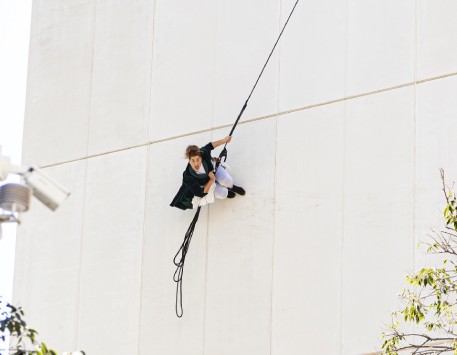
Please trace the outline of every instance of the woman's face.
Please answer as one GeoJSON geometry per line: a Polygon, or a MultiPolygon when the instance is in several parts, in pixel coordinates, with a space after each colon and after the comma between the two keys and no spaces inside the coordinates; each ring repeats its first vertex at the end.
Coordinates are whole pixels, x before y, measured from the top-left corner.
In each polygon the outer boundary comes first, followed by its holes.
{"type": "Polygon", "coordinates": [[[189,159],[189,163],[195,172],[199,172],[198,171],[200,168],[202,163],[202,159],[201,156],[194,156],[189,159]]]}

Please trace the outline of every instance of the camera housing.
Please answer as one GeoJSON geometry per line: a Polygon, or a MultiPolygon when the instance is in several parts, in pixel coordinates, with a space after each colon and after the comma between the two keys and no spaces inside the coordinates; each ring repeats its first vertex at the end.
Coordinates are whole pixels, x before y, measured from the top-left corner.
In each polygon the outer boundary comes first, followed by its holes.
{"type": "Polygon", "coordinates": [[[22,174],[26,184],[33,188],[33,195],[51,210],[55,211],[60,205],[70,194],[70,193],[54,180],[52,179],[41,170],[35,167],[30,167],[26,172],[22,174]]]}

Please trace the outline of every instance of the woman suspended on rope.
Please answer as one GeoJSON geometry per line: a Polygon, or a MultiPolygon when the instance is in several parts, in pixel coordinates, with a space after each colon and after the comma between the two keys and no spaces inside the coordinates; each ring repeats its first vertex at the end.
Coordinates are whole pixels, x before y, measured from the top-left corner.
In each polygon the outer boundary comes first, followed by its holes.
{"type": "Polygon", "coordinates": [[[223,144],[229,143],[233,137],[227,136],[226,138],[210,143],[200,148],[195,145],[189,145],[186,150],[185,155],[188,160],[188,164],[183,174],[183,183],[177,194],[170,205],[184,210],[195,208],[214,202],[214,198],[222,199],[229,198],[234,198],[236,194],[245,195],[245,190],[242,188],[233,184],[233,179],[227,171],[225,163],[221,163],[216,170],[215,167],[219,158],[211,158],[211,150],[223,144]]]}

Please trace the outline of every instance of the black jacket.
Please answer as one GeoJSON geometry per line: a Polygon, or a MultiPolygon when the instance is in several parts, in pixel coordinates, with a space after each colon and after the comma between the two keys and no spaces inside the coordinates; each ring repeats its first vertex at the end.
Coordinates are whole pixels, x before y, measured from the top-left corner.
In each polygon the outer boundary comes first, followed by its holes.
{"type": "Polygon", "coordinates": [[[193,196],[204,197],[206,194],[203,187],[209,180],[208,172],[214,171],[211,155],[211,152],[214,148],[211,142],[199,149],[202,151],[202,164],[206,174],[196,174],[189,163],[183,173],[183,179],[181,187],[171,203],[170,206],[179,208],[184,210],[193,208],[192,202],[193,196]]]}

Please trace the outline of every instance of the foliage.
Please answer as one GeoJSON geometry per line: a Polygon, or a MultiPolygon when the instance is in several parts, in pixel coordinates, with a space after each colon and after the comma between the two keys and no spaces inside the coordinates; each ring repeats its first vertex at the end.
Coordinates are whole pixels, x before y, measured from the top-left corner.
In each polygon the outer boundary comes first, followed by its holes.
{"type": "Polygon", "coordinates": [[[4,301],[0,297],[0,340],[4,342],[8,336],[14,345],[10,346],[9,351],[4,353],[0,349],[0,354],[21,355],[58,355],[55,351],[47,348],[46,344],[37,340],[37,332],[35,329],[29,328],[23,318],[24,316],[24,312],[21,307],[16,307],[4,301]]]}
{"type": "Polygon", "coordinates": [[[398,355],[399,352],[408,351],[412,354],[457,354],[457,257],[457,201],[455,193],[446,184],[443,169],[441,173],[446,204],[443,214],[445,225],[444,230],[431,234],[431,242],[424,243],[427,248],[427,253],[442,255],[441,267],[437,268],[430,267],[424,268],[406,277],[409,288],[404,290],[400,296],[403,304],[398,311],[392,313],[392,322],[388,330],[383,335],[383,348],[384,354],[393,355],[398,355]],[[414,330],[410,331],[402,331],[403,327],[414,330]]]}

